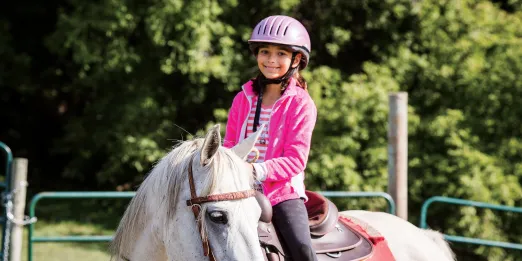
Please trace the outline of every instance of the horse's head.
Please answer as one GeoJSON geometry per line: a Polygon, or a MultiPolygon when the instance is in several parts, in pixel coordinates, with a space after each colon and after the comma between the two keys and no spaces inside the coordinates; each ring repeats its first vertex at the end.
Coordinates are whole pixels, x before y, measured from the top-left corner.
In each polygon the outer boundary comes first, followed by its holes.
{"type": "Polygon", "coordinates": [[[122,218],[112,245],[112,251],[115,256],[133,261],[141,260],[211,260],[205,255],[207,242],[216,261],[234,260],[264,261],[259,244],[257,225],[262,211],[252,192],[254,179],[244,160],[254,146],[257,135],[243,141],[232,149],[221,146],[221,138],[218,124],[206,134],[205,138],[182,142],[159,162],[141,185],[122,218]]]}
{"type": "Polygon", "coordinates": [[[201,228],[199,233],[202,240],[201,247],[206,253],[209,249],[215,260],[263,260],[259,245],[257,230],[257,224],[261,214],[261,210],[254,196],[253,183],[253,175],[246,166],[244,160],[253,147],[258,135],[254,135],[249,139],[243,141],[231,149],[222,147],[219,129],[219,125],[215,125],[207,134],[199,151],[195,153],[189,164],[188,179],[191,202],[186,203],[192,207],[192,213],[199,218],[201,228]],[[208,238],[209,246],[205,243],[208,238]]]}

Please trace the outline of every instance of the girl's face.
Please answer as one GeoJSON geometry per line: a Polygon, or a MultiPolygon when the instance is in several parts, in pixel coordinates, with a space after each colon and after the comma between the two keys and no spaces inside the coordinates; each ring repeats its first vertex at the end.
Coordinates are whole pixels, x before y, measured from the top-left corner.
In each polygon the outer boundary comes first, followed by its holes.
{"type": "Polygon", "coordinates": [[[296,56],[293,64],[291,64],[292,52],[286,49],[276,45],[267,45],[259,48],[258,52],[257,57],[258,66],[262,74],[268,79],[274,79],[282,76],[289,70],[290,66],[294,69],[298,64],[301,59],[301,55],[299,52],[296,56]]]}

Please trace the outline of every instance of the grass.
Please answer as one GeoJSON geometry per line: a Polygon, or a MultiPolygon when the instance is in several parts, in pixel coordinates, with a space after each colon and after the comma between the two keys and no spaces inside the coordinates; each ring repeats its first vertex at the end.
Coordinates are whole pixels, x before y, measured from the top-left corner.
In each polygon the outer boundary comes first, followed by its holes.
{"type": "MultiPolygon", "coordinates": [[[[77,261],[106,260],[111,260],[107,250],[108,246],[108,242],[97,242],[95,243],[85,242],[63,243],[45,242],[37,242],[33,244],[33,261],[66,261],[73,260],[77,261]]],[[[35,227],[35,236],[45,236],[100,235],[112,235],[114,231],[105,229],[98,225],[73,222],[74,221],[65,221],[57,223],[50,223],[43,221],[38,221],[35,227]]],[[[24,228],[24,238],[22,254],[22,261],[28,261],[27,250],[28,244],[28,228],[24,228]]]]}

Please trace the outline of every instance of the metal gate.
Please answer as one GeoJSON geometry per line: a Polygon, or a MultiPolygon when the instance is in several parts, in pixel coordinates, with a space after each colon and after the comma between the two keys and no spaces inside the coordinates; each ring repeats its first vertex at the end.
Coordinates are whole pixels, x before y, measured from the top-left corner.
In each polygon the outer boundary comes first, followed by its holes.
{"type": "Polygon", "coordinates": [[[4,260],[4,255],[7,248],[5,244],[9,242],[7,238],[8,233],[6,233],[9,228],[8,224],[6,203],[6,195],[10,192],[10,188],[12,167],[13,158],[12,153],[9,147],[4,143],[0,141],[0,148],[3,152],[5,159],[5,164],[4,179],[0,182],[0,186],[2,198],[2,204],[3,208],[0,217],[0,223],[2,227],[2,240],[0,256],[0,260],[4,260]]]}
{"type": "MultiPolygon", "coordinates": [[[[87,191],[83,192],[72,191],[68,192],[42,192],[35,195],[31,200],[29,212],[30,218],[34,218],[36,215],[36,205],[43,199],[94,199],[107,198],[105,199],[124,198],[131,199],[135,194],[135,192],[110,192],[112,191],[103,192],[87,191]]],[[[51,236],[43,237],[34,235],[35,225],[31,223],[29,226],[28,241],[28,261],[33,261],[33,243],[54,242],[107,242],[112,240],[112,236],[101,235],[85,236],[69,235],[71,236],[51,236]]],[[[317,191],[326,197],[359,198],[382,198],[386,200],[388,208],[387,212],[395,215],[395,202],[389,194],[382,192],[354,192],[332,191],[317,191]]]]}
{"type": "MultiPolygon", "coordinates": [[[[423,203],[421,211],[420,226],[422,228],[428,228],[427,221],[427,214],[429,206],[433,203],[437,202],[468,206],[491,209],[496,210],[512,212],[517,213],[522,213],[522,208],[500,205],[491,204],[483,202],[474,201],[455,198],[438,196],[435,196],[428,199],[423,203]]],[[[444,234],[444,236],[448,241],[472,244],[481,245],[504,248],[511,249],[522,250],[522,244],[506,242],[487,240],[476,238],[472,238],[459,236],[449,235],[444,234]]]]}

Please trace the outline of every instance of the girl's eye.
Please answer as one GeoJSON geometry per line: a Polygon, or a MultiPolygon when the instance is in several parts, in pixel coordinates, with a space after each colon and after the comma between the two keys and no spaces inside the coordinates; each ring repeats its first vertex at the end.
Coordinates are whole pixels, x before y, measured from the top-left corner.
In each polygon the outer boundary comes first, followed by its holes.
{"type": "Polygon", "coordinates": [[[281,52],[279,52],[279,56],[285,56],[286,54],[287,53],[281,52]]]}
{"type": "Polygon", "coordinates": [[[259,53],[263,54],[267,54],[269,52],[266,50],[260,50],[259,53]]]}

